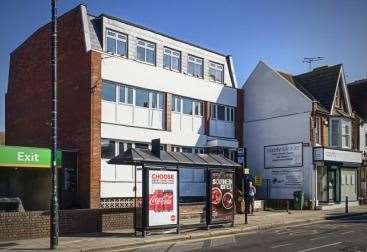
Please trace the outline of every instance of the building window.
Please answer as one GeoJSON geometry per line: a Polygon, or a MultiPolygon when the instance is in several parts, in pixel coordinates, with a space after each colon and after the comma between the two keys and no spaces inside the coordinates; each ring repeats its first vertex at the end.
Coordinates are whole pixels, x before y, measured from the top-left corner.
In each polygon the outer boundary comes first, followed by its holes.
{"type": "Polygon", "coordinates": [[[315,133],[315,141],[317,144],[321,144],[321,119],[320,117],[316,117],[315,133]]]}
{"type": "Polygon", "coordinates": [[[138,40],[137,45],[137,59],[140,61],[148,63],[154,65],[155,63],[155,44],[147,41],[142,40],[138,40]]]}
{"type": "Polygon", "coordinates": [[[221,105],[217,105],[217,119],[223,121],[225,120],[225,106],[221,105]]]}
{"type": "Polygon", "coordinates": [[[235,110],[234,112],[234,107],[227,106],[218,104],[212,104],[211,110],[211,119],[214,120],[218,120],[230,122],[234,122],[234,116],[235,110]]]}
{"type": "Polygon", "coordinates": [[[115,157],[115,141],[114,141],[107,139],[101,139],[101,158],[104,159],[110,159],[114,157],[115,157]]]}
{"type": "Polygon", "coordinates": [[[157,109],[157,108],[159,109],[163,109],[164,105],[164,98],[163,94],[156,92],[150,92],[151,94],[151,107],[157,109]]]}
{"type": "Polygon", "coordinates": [[[181,53],[178,51],[173,50],[168,48],[164,48],[163,63],[163,67],[167,69],[175,71],[180,72],[181,66],[181,53]]]}
{"type": "Polygon", "coordinates": [[[351,137],[350,126],[348,123],[349,122],[343,122],[342,133],[342,147],[345,148],[350,148],[351,146],[351,140],[350,142],[351,137]]]}
{"type": "Polygon", "coordinates": [[[181,150],[183,153],[192,153],[193,152],[191,147],[182,147],[181,150]]]}
{"type": "Polygon", "coordinates": [[[194,115],[202,116],[203,115],[202,110],[203,112],[202,103],[203,102],[197,101],[192,102],[194,103],[194,115]]]}
{"type": "Polygon", "coordinates": [[[133,88],[121,85],[119,85],[119,101],[120,103],[129,104],[133,104],[133,88]]]}
{"type": "Polygon", "coordinates": [[[235,121],[234,120],[234,109],[235,108],[231,107],[226,106],[226,116],[225,120],[231,122],[235,121]]]}
{"type": "Polygon", "coordinates": [[[216,120],[217,118],[217,105],[216,104],[212,104],[211,107],[211,116],[212,120],[216,120]]]}
{"type": "Polygon", "coordinates": [[[127,36],[124,34],[110,30],[107,30],[106,38],[107,44],[106,49],[108,53],[110,53],[122,56],[126,56],[127,54],[127,36]]]}
{"type": "Polygon", "coordinates": [[[331,122],[331,146],[334,147],[338,147],[339,145],[339,139],[340,125],[340,121],[338,120],[332,119],[331,122]]]}
{"type": "Polygon", "coordinates": [[[136,100],[135,102],[136,106],[149,108],[149,91],[142,89],[136,89],[136,100]]]}
{"type": "Polygon", "coordinates": [[[214,82],[223,83],[223,70],[224,68],[222,64],[214,63],[216,62],[210,62],[209,65],[209,80],[214,82]]]}
{"type": "Polygon", "coordinates": [[[192,102],[193,103],[191,99],[184,98],[182,99],[183,101],[183,108],[182,110],[184,114],[192,115],[193,106],[192,102]]]}
{"type": "Polygon", "coordinates": [[[102,100],[114,102],[116,102],[116,85],[114,84],[103,82],[102,87],[102,100]]]}
{"type": "Polygon", "coordinates": [[[189,55],[188,58],[188,74],[195,77],[203,78],[203,59],[189,55]]]}
{"type": "Polygon", "coordinates": [[[148,150],[149,148],[149,144],[141,143],[135,143],[135,149],[141,149],[148,150]]]}
{"type": "Polygon", "coordinates": [[[335,98],[335,106],[338,108],[342,107],[341,106],[341,104],[340,91],[339,86],[336,91],[335,98]]]}
{"type": "Polygon", "coordinates": [[[181,108],[182,98],[175,96],[173,96],[172,109],[172,111],[177,112],[181,113],[179,112],[181,112],[181,108]]]}

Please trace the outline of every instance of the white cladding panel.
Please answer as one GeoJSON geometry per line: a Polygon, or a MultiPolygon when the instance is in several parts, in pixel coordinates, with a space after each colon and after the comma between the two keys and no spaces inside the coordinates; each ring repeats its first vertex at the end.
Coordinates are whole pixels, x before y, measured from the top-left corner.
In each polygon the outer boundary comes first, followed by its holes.
{"type": "Polygon", "coordinates": [[[261,120],[274,117],[288,115],[310,111],[312,110],[312,101],[291,84],[263,62],[260,62],[247,80],[243,88],[245,89],[244,100],[244,115],[245,121],[261,120]]]}
{"type": "Polygon", "coordinates": [[[191,98],[237,107],[237,90],[223,85],[207,81],[171,71],[161,68],[119,57],[115,57],[104,54],[102,62],[102,79],[113,81],[120,83],[153,90],[170,93],[191,98]]]}
{"type": "Polygon", "coordinates": [[[105,29],[111,29],[128,35],[128,58],[134,60],[137,58],[136,53],[137,38],[152,42],[156,44],[156,61],[157,67],[162,68],[163,66],[163,48],[168,47],[181,52],[182,63],[182,72],[187,73],[187,56],[190,54],[204,59],[204,79],[209,80],[209,60],[224,65],[224,81],[227,85],[232,86],[229,70],[225,56],[214,53],[188,44],[172,39],[162,35],[114,20],[103,17],[103,38],[105,38],[105,29]]]}
{"type": "Polygon", "coordinates": [[[210,124],[209,128],[210,132],[210,136],[215,136],[229,138],[234,138],[235,136],[235,127],[234,122],[229,122],[217,120],[210,120],[210,124]]]}

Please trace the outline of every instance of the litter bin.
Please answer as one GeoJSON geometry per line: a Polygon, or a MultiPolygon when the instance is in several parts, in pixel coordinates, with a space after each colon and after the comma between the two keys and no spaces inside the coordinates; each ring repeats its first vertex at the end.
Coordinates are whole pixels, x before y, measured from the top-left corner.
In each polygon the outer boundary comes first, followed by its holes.
{"type": "Polygon", "coordinates": [[[294,206],[295,210],[301,210],[303,209],[304,201],[304,193],[301,191],[295,191],[294,194],[294,206]]]}

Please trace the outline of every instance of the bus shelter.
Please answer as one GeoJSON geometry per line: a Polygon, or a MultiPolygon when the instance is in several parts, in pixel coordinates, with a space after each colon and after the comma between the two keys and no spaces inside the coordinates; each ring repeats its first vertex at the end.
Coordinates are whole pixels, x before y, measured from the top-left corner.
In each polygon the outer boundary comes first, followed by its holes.
{"type": "Polygon", "coordinates": [[[206,183],[205,212],[205,225],[207,229],[213,226],[228,224],[234,225],[234,215],[235,201],[234,197],[235,169],[242,166],[221,155],[213,154],[199,154],[193,153],[171,152],[160,150],[159,141],[152,140],[152,151],[140,149],[130,149],[110,160],[109,163],[114,164],[133,165],[135,173],[135,217],[134,221],[135,233],[141,232],[143,237],[146,235],[146,231],[166,229],[176,229],[178,233],[180,229],[180,209],[179,205],[180,187],[180,169],[187,167],[195,167],[205,170],[206,183]],[[137,186],[141,177],[141,202],[137,186]]]}

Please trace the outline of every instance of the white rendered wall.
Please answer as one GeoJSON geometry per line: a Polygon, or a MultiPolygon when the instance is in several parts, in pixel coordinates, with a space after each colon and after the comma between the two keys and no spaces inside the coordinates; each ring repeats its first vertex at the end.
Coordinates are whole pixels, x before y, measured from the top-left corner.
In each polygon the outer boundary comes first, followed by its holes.
{"type": "MultiPolygon", "coordinates": [[[[265,64],[260,62],[244,85],[244,116],[245,120],[244,127],[244,142],[247,152],[248,165],[252,176],[260,176],[265,179],[271,179],[271,169],[264,169],[264,146],[301,142],[309,144],[303,148],[303,167],[281,168],[276,169],[299,170],[303,172],[303,189],[306,198],[313,199],[315,188],[314,173],[312,157],[312,148],[310,144],[310,113],[312,109],[312,102],[298,90],[272,69],[265,64]]],[[[285,189],[270,189],[270,197],[281,199],[293,198],[293,194],[292,188],[285,189]]],[[[259,188],[259,197],[266,197],[266,184],[264,180],[263,186],[259,188]]]]}
{"type": "Polygon", "coordinates": [[[209,129],[210,136],[224,137],[227,138],[234,138],[235,136],[235,127],[234,122],[230,122],[218,120],[210,120],[210,124],[209,129]]]}
{"type": "Polygon", "coordinates": [[[367,123],[364,123],[364,124],[360,126],[360,150],[362,151],[366,151],[367,153],[367,148],[366,139],[365,135],[367,134],[367,123]]]}

